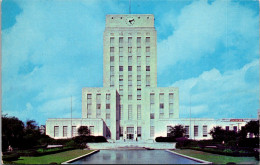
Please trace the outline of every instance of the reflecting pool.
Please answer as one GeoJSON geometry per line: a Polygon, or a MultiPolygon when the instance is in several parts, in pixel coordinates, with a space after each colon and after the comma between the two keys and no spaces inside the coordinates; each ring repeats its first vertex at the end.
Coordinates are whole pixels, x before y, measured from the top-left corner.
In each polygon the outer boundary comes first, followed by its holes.
{"type": "Polygon", "coordinates": [[[100,150],[100,152],[91,155],[71,163],[72,164],[199,164],[201,163],[179,156],[164,150],[100,150]]]}

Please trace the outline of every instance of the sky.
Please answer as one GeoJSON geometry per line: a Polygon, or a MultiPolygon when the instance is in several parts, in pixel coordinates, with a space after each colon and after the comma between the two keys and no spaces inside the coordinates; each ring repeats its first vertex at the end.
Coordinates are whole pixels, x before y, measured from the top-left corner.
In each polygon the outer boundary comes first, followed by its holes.
{"type": "MultiPolygon", "coordinates": [[[[259,2],[247,0],[199,0],[195,1],[187,0],[131,0],[131,14],[155,14],[155,27],[157,31],[157,47],[158,87],[179,87],[179,109],[181,118],[189,118],[191,109],[191,117],[198,118],[256,118],[259,105],[259,2]]],[[[2,0],[2,114],[8,114],[8,116],[15,116],[24,121],[29,120],[35,120],[40,125],[45,123],[47,118],[70,118],[71,102],[72,97],[73,118],[81,118],[81,93],[83,87],[102,87],[103,81],[103,34],[105,27],[105,15],[110,14],[129,14],[129,0],[2,0]]]]}

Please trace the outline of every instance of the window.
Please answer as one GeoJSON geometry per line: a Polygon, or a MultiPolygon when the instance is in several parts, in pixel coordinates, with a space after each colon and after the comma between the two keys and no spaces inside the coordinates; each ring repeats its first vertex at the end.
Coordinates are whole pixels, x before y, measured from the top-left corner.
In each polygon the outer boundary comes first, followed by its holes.
{"type": "Polygon", "coordinates": [[[137,136],[140,137],[141,137],[141,127],[137,127],[137,136]]]}
{"type": "Polygon", "coordinates": [[[59,126],[54,126],[54,137],[59,137],[59,126]]]}
{"type": "Polygon", "coordinates": [[[141,47],[138,47],[137,50],[137,56],[141,56],[141,47]]]}
{"type": "Polygon", "coordinates": [[[110,46],[113,46],[114,44],[114,37],[111,37],[110,40],[110,46]]]}
{"type": "Polygon", "coordinates": [[[169,93],[169,103],[173,103],[174,94],[173,93],[169,93]]]}
{"type": "Polygon", "coordinates": [[[114,52],[114,47],[110,47],[110,53],[113,54],[114,52]]]}
{"type": "Polygon", "coordinates": [[[169,113],[173,113],[173,103],[169,103],[169,113]]]}
{"type": "Polygon", "coordinates": [[[146,65],[150,65],[150,56],[146,56],[146,65]]]}
{"type": "Polygon", "coordinates": [[[141,100],[141,89],[137,89],[137,100],[141,100]]]}
{"type": "Polygon", "coordinates": [[[150,115],[150,119],[154,119],[154,113],[151,113],[150,115]]]}
{"type": "Polygon", "coordinates": [[[198,126],[194,126],[194,137],[197,137],[198,135],[198,126]]]}
{"type": "Polygon", "coordinates": [[[123,66],[119,66],[119,71],[123,71],[123,66]]]}
{"type": "Polygon", "coordinates": [[[137,37],[137,47],[141,47],[141,37],[137,37]]]}
{"type": "Polygon", "coordinates": [[[164,109],[164,104],[162,103],[160,103],[160,109],[164,109]]]}
{"type": "Polygon", "coordinates": [[[132,85],[132,75],[128,75],[128,85],[132,85]]]}
{"type": "Polygon", "coordinates": [[[146,71],[150,71],[150,66],[146,66],[146,71]]]}
{"type": "Polygon", "coordinates": [[[106,113],[106,119],[110,119],[110,113],[106,113]]]}
{"type": "Polygon", "coordinates": [[[101,116],[101,109],[97,109],[96,114],[96,118],[100,118],[101,116]]]}
{"type": "Polygon", "coordinates": [[[114,56],[110,56],[110,65],[114,65],[114,56]]]}
{"type": "Polygon", "coordinates": [[[110,66],[110,75],[114,75],[114,66],[110,66]]]}
{"type": "Polygon", "coordinates": [[[106,102],[109,102],[110,100],[110,94],[106,94],[106,102]]]}
{"type": "Polygon", "coordinates": [[[171,126],[167,126],[167,137],[170,137],[171,136],[171,132],[172,128],[171,126]]]}
{"type": "Polygon", "coordinates": [[[119,50],[119,56],[123,56],[123,47],[120,47],[119,50]]]}
{"type": "Polygon", "coordinates": [[[110,109],[110,104],[106,104],[106,109],[110,109]]]}
{"type": "Polygon", "coordinates": [[[137,81],[141,81],[141,75],[137,75],[137,81]]]}
{"type": "Polygon", "coordinates": [[[150,103],[154,103],[155,96],[154,93],[151,93],[150,96],[150,103]]]}
{"type": "Polygon", "coordinates": [[[67,137],[67,131],[68,127],[67,126],[63,126],[63,137],[67,137]]]}
{"type": "Polygon", "coordinates": [[[132,47],[132,37],[128,37],[128,47],[132,47]]]}
{"type": "Polygon", "coordinates": [[[185,137],[189,138],[189,126],[185,126],[185,137]]]}
{"type": "Polygon", "coordinates": [[[146,75],[146,86],[148,86],[149,88],[150,84],[150,75],[146,75]]]}
{"type": "Polygon", "coordinates": [[[207,137],[207,125],[204,125],[203,128],[203,137],[207,137]]]}
{"type": "Polygon", "coordinates": [[[226,131],[229,131],[229,126],[226,126],[226,131]]]}
{"type": "Polygon", "coordinates": [[[153,113],[154,113],[155,109],[155,105],[156,104],[152,103],[150,105],[150,112],[153,113]]]}
{"type": "Polygon", "coordinates": [[[128,71],[132,71],[132,66],[128,66],[128,71]]]}
{"type": "Polygon", "coordinates": [[[132,65],[132,56],[128,56],[128,65],[132,65]]]}
{"type": "Polygon", "coordinates": [[[120,37],[119,40],[119,47],[123,47],[123,37],[120,37]]]}
{"type": "Polygon", "coordinates": [[[120,56],[119,58],[119,62],[122,63],[123,63],[123,56],[120,56]]]}
{"type": "Polygon", "coordinates": [[[162,93],[160,93],[159,98],[159,102],[162,103],[164,102],[164,94],[162,93]]]}
{"type": "Polygon", "coordinates": [[[101,108],[101,104],[97,104],[96,107],[97,110],[100,110],[101,108]]]}
{"type": "Polygon", "coordinates": [[[87,103],[90,104],[92,103],[92,95],[91,94],[87,94],[87,103]]]}
{"type": "Polygon", "coordinates": [[[120,114],[119,119],[122,120],[123,118],[123,105],[121,105],[119,106],[120,114]]]}
{"type": "Polygon", "coordinates": [[[141,104],[138,104],[137,107],[137,120],[141,120],[141,104]]]}
{"type": "Polygon", "coordinates": [[[140,66],[141,64],[141,56],[137,56],[137,66],[140,66]]]}
{"type": "Polygon", "coordinates": [[[92,113],[92,104],[87,104],[87,117],[91,115],[92,113]]]}
{"type": "Polygon", "coordinates": [[[154,137],[154,126],[151,126],[150,129],[150,137],[154,137]]]}
{"type": "Polygon", "coordinates": [[[146,37],[146,44],[149,44],[150,42],[150,37],[146,37]]]}
{"type": "Polygon", "coordinates": [[[130,134],[134,134],[134,127],[127,127],[127,133],[130,134]]]}
{"type": "Polygon", "coordinates": [[[128,85],[128,93],[131,94],[132,94],[132,85],[128,85]]]}
{"type": "Polygon", "coordinates": [[[114,85],[114,75],[111,75],[110,78],[110,86],[113,87],[114,85]]]}
{"type": "Polygon", "coordinates": [[[96,97],[96,102],[99,103],[101,102],[101,94],[97,94],[96,97]]]}
{"type": "Polygon", "coordinates": [[[150,47],[146,47],[146,53],[149,53],[150,51],[150,47]]]}
{"type": "Polygon", "coordinates": [[[128,47],[128,54],[131,55],[132,53],[132,47],[128,47]]]}
{"type": "Polygon", "coordinates": [[[123,127],[120,127],[120,137],[124,136],[123,135],[123,127]]]}
{"type": "Polygon", "coordinates": [[[90,135],[94,135],[94,126],[90,126],[89,129],[90,127],[89,131],[90,129],[90,135]]]}
{"type": "Polygon", "coordinates": [[[132,105],[128,105],[128,120],[132,120],[132,105]]]}
{"type": "Polygon", "coordinates": [[[141,66],[137,66],[137,72],[141,72],[141,66]]]}
{"type": "Polygon", "coordinates": [[[72,126],[72,137],[74,137],[78,135],[77,131],[76,126],[72,126]]]}
{"type": "Polygon", "coordinates": [[[128,95],[128,100],[131,101],[132,99],[132,95],[128,95]]]}

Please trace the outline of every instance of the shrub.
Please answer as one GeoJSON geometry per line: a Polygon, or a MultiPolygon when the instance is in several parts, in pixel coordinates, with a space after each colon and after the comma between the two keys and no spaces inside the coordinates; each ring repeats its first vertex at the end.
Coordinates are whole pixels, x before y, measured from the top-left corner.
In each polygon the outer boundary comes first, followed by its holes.
{"type": "Polygon", "coordinates": [[[176,138],[177,144],[176,143],[176,148],[193,147],[197,147],[198,146],[198,142],[193,140],[188,139],[184,137],[180,138],[176,138]]]}
{"type": "Polygon", "coordinates": [[[176,142],[175,138],[171,137],[156,137],[155,140],[157,142],[176,142]]]}
{"type": "Polygon", "coordinates": [[[18,160],[19,156],[20,158],[19,154],[15,153],[13,153],[9,154],[3,155],[2,159],[5,161],[13,161],[18,160]]]}

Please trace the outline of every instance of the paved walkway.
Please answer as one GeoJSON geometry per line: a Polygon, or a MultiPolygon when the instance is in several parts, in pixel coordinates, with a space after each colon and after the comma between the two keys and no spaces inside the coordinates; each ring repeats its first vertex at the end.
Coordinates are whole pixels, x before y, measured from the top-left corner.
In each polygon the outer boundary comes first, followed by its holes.
{"type": "Polygon", "coordinates": [[[176,143],[167,143],[159,142],[161,143],[153,142],[135,141],[114,141],[116,142],[100,143],[89,143],[87,144],[90,149],[175,149],[175,147],[176,143]]]}

